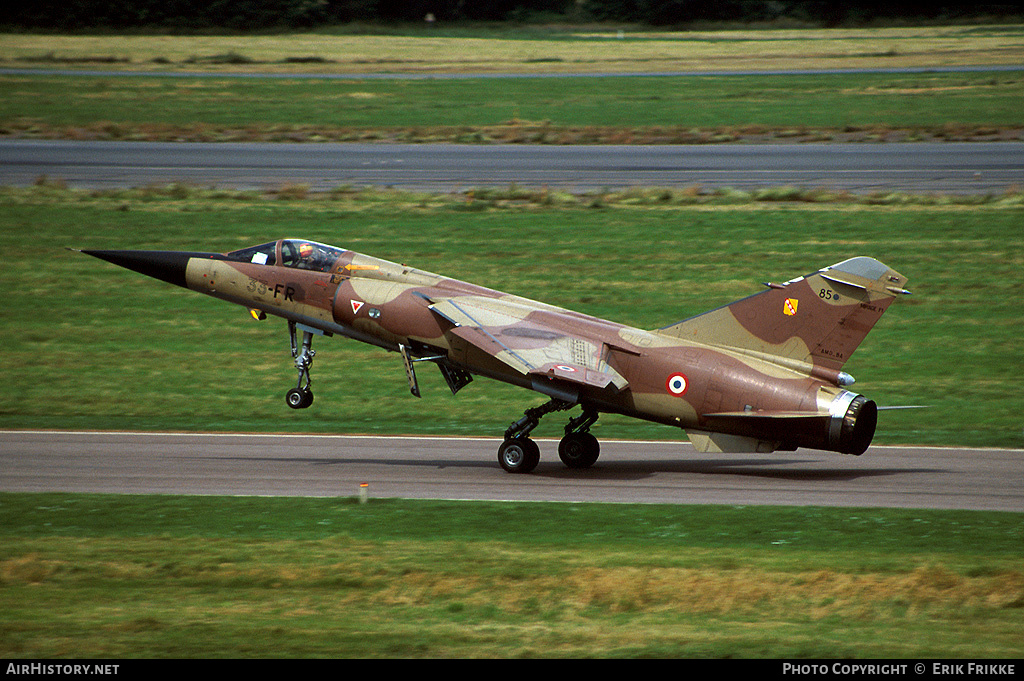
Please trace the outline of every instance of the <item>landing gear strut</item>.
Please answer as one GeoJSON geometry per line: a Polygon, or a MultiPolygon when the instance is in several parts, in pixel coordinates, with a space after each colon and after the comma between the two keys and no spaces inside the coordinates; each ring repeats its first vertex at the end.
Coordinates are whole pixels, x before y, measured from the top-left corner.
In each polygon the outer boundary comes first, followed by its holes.
{"type": "MultiPolygon", "coordinates": [[[[539,463],[540,457],[539,447],[529,436],[530,432],[539,425],[540,418],[549,413],[571,409],[574,404],[558,399],[553,399],[546,404],[526,410],[525,415],[506,430],[503,441],[498,450],[498,461],[502,468],[509,473],[528,473],[533,471],[539,463]]],[[[558,447],[559,455],[564,464],[571,468],[584,468],[594,465],[599,455],[599,442],[588,430],[598,420],[598,412],[584,405],[583,413],[569,421],[565,428],[565,435],[561,440],[558,447]]]]}
{"type": "Polygon", "coordinates": [[[312,403],[314,398],[311,389],[311,380],[309,371],[316,353],[311,347],[313,334],[304,328],[301,345],[298,343],[296,323],[290,320],[288,323],[291,343],[291,350],[295,365],[299,374],[296,387],[286,392],[285,399],[287,405],[294,409],[301,409],[308,408],[312,403]]]}

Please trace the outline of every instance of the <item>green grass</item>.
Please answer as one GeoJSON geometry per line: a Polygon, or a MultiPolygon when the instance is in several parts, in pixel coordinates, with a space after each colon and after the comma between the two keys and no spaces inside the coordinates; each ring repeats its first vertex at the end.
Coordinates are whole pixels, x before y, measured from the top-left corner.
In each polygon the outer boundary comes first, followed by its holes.
{"type": "MultiPolygon", "coordinates": [[[[150,190],[95,195],[38,187],[0,195],[0,283],[7,295],[0,319],[6,358],[0,369],[0,428],[40,428],[494,435],[501,432],[527,407],[543,401],[538,395],[480,379],[453,398],[436,372],[420,372],[423,400],[411,398],[398,357],[348,340],[319,339],[314,370],[318,400],[310,410],[287,410],[281,396],[295,381],[284,323],[275,318],[257,324],[240,308],[128,272],[65,248],[121,248],[226,251],[288,235],[311,238],[644,328],[657,328],[757,291],[764,281],[781,281],[859,254],[875,256],[908,276],[914,295],[897,301],[845,368],[858,379],[855,388],[883,405],[928,404],[930,409],[885,412],[875,443],[1022,447],[1024,400],[1014,381],[1022,353],[1017,296],[1024,253],[1019,197],[964,198],[962,205],[937,198],[876,197],[831,203],[760,201],[728,194],[697,200],[691,192],[641,192],[585,197],[534,195],[524,192],[454,196],[410,195],[370,191],[278,200],[256,194],[150,190]]],[[[600,437],[683,439],[681,431],[606,415],[594,429],[600,437]]],[[[549,419],[536,431],[539,438],[557,435],[559,423],[549,419]]]]}
{"type": "Polygon", "coordinates": [[[906,139],[991,138],[993,134],[1020,140],[1022,122],[1019,111],[1024,79],[1020,72],[740,76],[576,78],[366,79],[361,74],[392,75],[511,73],[523,76],[550,74],[652,73],[1014,65],[1022,61],[1024,32],[1020,25],[908,27],[884,29],[693,31],[617,31],[618,27],[446,27],[435,30],[355,26],[305,33],[201,36],[0,34],[0,64],[28,68],[100,67],[116,74],[103,76],[11,75],[0,77],[0,134],[74,138],[201,140],[368,140],[573,143],[688,143],[756,138],[876,140],[897,131],[906,139]],[[117,77],[117,70],[199,72],[208,77],[117,77]],[[274,74],[284,78],[238,78],[238,74],[274,74]],[[311,73],[335,78],[286,78],[311,73]]]}
{"type": "Polygon", "coordinates": [[[304,33],[272,33],[171,36],[161,33],[100,33],[65,35],[18,33],[0,35],[0,60],[16,66],[100,65],[104,68],[158,70],[187,68],[215,72],[227,70],[330,73],[613,72],[754,69],[784,69],[1019,64],[1024,35],[1021,25],[955,26],[844,29],[640,30],[626,25],[537,26],[479,25],[433,27],[345,25],[304,33]]]}
{"type": "Polygon", "coordinates": [[[324,80],[294,79],[0,76],[0,127],[9,134],[119,139],[286,140],[366,140],[571,143],[725,141],[761,135],[818,139],[873,139],[872,133],[898,130],[911,139],[988,135],[999,129],[1021,129],[1019,103],[1024,96],[1024,72],[750,77],[556,78],[441,80],[324,80]]]}
{"type": "Polygon", "coordinates": [[[527,503],[523,504],[383,500],[259,498],[41,494],[0,494],[0,655],[10,658],[487,657],[1018,658],[1024,650],[1020,637],[1024,584],[1019,558],[1024,526],[1021,514],[887,509],[766,508],[527,503]]]}

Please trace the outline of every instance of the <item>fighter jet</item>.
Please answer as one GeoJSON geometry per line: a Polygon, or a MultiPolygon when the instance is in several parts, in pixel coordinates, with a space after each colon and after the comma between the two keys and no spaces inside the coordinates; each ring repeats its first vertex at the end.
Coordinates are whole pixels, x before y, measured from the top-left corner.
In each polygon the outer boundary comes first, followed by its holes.
{"type": "Polygon", "coordinates": [[[895,298],[907,294],[906,277],[871,257],[854,257],[782,283],[766,283],[766,289],[735,302],[659,329],[639,329],[310,240],[284,239],[227,253],[112,250],[83,250],[87,254],[158,279],[246,307],[257,320],[273,315],[287,320],[298,383],[284,395],[288,407],[306,409],[314,402],[310,376],[314,336],[342,336],[400,354],[412,395],[420,395],[415,367],[424,362],[435,364],[454,395],[478,376],[498,380],[538,392],[550,400],[528,410],[506,430],[496,458],[508,473],[530,473],[538,465],[541,450],[530,435],[545,414],[581,408],[579,414],[569,419],[557,449],[560,459],[570,468],[588,468],[598,460],[600,444],[590,430],[602,413],[620,414],[683,429],[700,452],[770,452],[801,447],[859,455],[868,448],[877,426],[877,404],[847,389],[855,380],[841,368],[895,298]]]}

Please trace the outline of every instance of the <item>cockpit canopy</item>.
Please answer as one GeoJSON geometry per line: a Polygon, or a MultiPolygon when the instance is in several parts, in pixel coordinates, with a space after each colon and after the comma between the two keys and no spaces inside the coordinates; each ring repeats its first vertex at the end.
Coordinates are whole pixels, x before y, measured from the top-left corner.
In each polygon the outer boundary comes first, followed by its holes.
{"type": "Polygon", "coordinates": [[[263,265],[275,265],[324,272],[332,271],[338,259],[345,251],[335,247],[308,240],[285,239],[227,253],[226,257],[232,260],[263,265]]]}

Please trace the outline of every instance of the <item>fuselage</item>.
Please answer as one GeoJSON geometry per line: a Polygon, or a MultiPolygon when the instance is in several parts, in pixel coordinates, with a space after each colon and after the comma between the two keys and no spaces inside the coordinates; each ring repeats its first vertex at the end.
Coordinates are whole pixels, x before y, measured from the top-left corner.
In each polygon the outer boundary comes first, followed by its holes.
{"type": "Polygon", "coordinates": [[[393,350],[404,347],[421,356],[441,356],[469,372],[557,396],[569,386],[572,398],[601,412],[617,413],[692,430],[713,430],[774,442],[774,446],[836,449],[835,420],[843,418],[850,393],[836,383],[814,375],[813,366],[768,359],[733,348],[715,346],[627,326],[351,251],[312,243],[318,254],[311,262],[299,257],[298,248],[311,242],[285,240],[225,255],[191,254],[186,263],[184,284],[190,289],[310,327],[393,350]],[[627,385],[622,391],[562,380],[556,370],[544,378],[515,368],[479,346],[454,334],[451,322],[431,309],[433,304],[446,300],[473,301],[476,308],[491,312],[479,325],[487,335],[510,352],[533,352],[557,345],[564,357],[580,348],[576,363],[564,369],[578,372],[580,366],[604,367],[622,378],[627,385]],[[795,426],[791,435],[774,423],[770,432],[756,419],[712,415],[779,413],[822,417],[822,424],[809,432],[795,426]]]}

